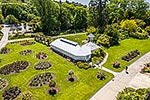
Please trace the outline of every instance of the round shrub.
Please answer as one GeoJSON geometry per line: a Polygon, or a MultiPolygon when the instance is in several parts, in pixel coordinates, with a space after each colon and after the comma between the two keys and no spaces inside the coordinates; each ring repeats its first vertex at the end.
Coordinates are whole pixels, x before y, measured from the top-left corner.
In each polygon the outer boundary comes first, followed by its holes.
{"type": "Polygon", "coordinates": [[[82,69],[87,69],[91,67],[89,63],[83,62],[79,62],[81,61],[77,62],[77,66],[82,69]]]}
{"type": "Polygon", "coordinates": [[[56,86],[56,82],[52,80],[49,82],[49,87],[55,87],[56,86]]]}
{"type": "Polygon", "coordinates": [[[100,71],[100,72],[97,73],[97,78],[101,80],[107,79],[106,78],[106,77],[105,73],[100,71]]]}
{"type": "Polygon", "coordinates": [[[52,66],[50,62],[46,61],[42,62],[38,62],[38,63],[34,65],[34,69],[39,70],[45,70],[51,67],[52,66]]]}

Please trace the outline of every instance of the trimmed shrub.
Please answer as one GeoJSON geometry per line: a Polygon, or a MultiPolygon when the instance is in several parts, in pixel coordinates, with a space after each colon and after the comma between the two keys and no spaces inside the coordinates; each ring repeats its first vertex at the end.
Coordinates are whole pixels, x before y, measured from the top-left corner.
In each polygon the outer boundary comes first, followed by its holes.
{"type": "Polygon", "coordinates": [[[82,69],[87,69],[91,67],[89,63],[79,61],[78,63],[77,61],[77,66],[82,69]]]}
{"type": "Polygon", "coordinates": [[[120,68],[120,62],[115,62],[112,64],[114,68],[120,68]]]}
{"type": "Polygon", "coordinates": [[[96,77],[101,80],[107,79],[106,78],[106,76],[104,72],[100,71],[101,72],[98,72],[96,77]]]}

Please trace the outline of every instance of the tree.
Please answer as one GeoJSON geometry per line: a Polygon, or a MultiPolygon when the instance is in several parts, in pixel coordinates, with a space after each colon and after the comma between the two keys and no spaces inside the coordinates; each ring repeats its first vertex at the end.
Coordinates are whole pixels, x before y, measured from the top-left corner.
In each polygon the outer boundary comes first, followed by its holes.
{"type": "Polygon", "coordinates": [[[140,89],[136,90],[132,88],[125,88],[123,91],[119,92],[116,98],[118,100],[144,100],[146,96],[146,93],[149,92],[149,89],[140,89]]]}
{"type": "Polygon", "coordinates": [[[109,43],[110,37],[109,36],[105,34],[101,34],[98,38],[96,43],[99,45],[102,45],[106,47],[110,47],[110,41],[109,43]]]}
{"type": "Polygon", "coordinates": [[[107,17],[106,19],[107,14],[105,9],[106,7],[107,1],[109,0],[90,0],[89,7],[89,24],[90,26],[101,27],[103,28],[106,24],[106,21],[107,17]]]}
{"type": "Polygon", "coordinates": [[[74,28],[76,29],[80,29],[88,27],[87,26],[87,12],[86,8],[85,8],[78,6],[75,8],[75,12],[76,12],[74,17],[74,21],[73,25],[74,23],[74,28]]]}
{"type": "Polygon", "coordinates": [[[0,24],[3,24],[4,22],[4,18],[1,14],[0,16],[0,24]]]}
{"type": "Polygon", "coordinates": [[[34,0],[32,1],[39,13],[41,17],[41,19],[42,29],[45,34],[50,35],[49,33],[52,31],[57,30],[59,30],[60,26],[60,24],[58,20],[57,20],[59,13],[60,9],[59,11],[59,5],[53,1],[51,0],[34,0]]]}
{"type": "Polygon", "coordinates": [[[150,26],[148,26],[144,29],[150,34],[150,26]]]}
{"type": "Polygon", "coordinates": [[[40,17],[37,17],[33,18],[30,22],[30,23],[32,26],[34,32],[37,32],[42,31],[41,18],[40,17]]]}
{"type": "Polygon", "coordinates": [[[87,31],[88,34],[93,33],[91,34],[95,34],[97,30],[94,26],[89,26],[86,31],[87,31]]]}
{"type": "Polygon", "coordinates": [[[106,35],[110,36],[109,43],[110,41],[110,46],[118,45],[119,43],[119,37],[120,31],[120,27],[117,23],[113,23],[115,24],[107,25],[104,31],[104,34],[108,34],[106,35]]]}
{"type": "MultiPolygon", "coordinates": [[[[2,29],[2,26],[0,25],[0,30],[2,29]]],[[[1,31],[0,32],[1,32],[1,31]]]]}
{"type": "Polygon", "coordinates": [[[129,19],[126,20],[121,22],[120,25],[121,23],[121,28],[124,30],[129,32],[130,35],[132,33],[130,32],[135,32],[138,26],[137,25],[135,20],[127,20],[129,19]]]}
{"type": "Polygon", "coordinates": [[[16,18],[12,15],[8,15],[5,20],[7,23],[12,24],[18,24],[19,22],[17,18],[16,18]]]}

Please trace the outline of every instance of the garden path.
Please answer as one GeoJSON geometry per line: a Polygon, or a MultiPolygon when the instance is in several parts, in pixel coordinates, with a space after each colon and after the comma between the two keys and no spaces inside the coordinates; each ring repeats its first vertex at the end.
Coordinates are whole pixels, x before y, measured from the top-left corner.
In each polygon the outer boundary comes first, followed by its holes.
{"type": "Polygon", "coordinates": [[[15,42],[27,40],[33,40],[35,38],[22,38],[24,39],[20,39],[8,40],[9,44],[11,42],[15,42]]]}
{"type": "Polygon", "coordinates": [[[51,38],[57,38],[64,37],[73,36],[86,34],[88,33],[77,33],[75,34],[70,34],[64,35],[54,36],[51,38]]]}
{"type": "MultiPolygon", "coordinates": [[[[116,100],[116,95],[117,97],[118,92],[122,91],[125,87],[131,86],[130,82],[138,75],[140,70],[142,69],[141,65],[145,65],[143,64],[150,62],[150,52],[147,53],[140,58],[130,65],[128,67],[128,75],[125,70],[124,70],[116,75],[114,78],[103,87],[93,96],[89,99],[92,100],[116,100]]],[[[145,85],[141,82],[141,85],[139,81],[141,81],[143,80],[138,80],[138,81],[141,86],[143,85],[145,85]]],[[[145,84],[147,84],[146,82],[145,84]]]]}
{"type": "Polygon", "coordinates": [[[3,36],[0,42],[0,49],[4,47],[5,47],[5,46],[8,42],[8,37],[9,35],[8,34],[10,29],[11,28],[6,25],[2,25],[4,26],[1,31],[3,34],[3,36]]]}

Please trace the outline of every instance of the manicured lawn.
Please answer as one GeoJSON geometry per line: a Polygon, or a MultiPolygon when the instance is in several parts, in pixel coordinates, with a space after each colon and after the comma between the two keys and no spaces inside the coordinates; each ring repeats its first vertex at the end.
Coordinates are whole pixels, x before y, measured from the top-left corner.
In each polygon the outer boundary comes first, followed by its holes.
{"type": "MultiPolygon", "coordinates": [[[[2,62],[0,63],[0,67],[2,67],[7,64],[15,61],[19,61],[22,60],[30,62],[30,67],[25,71],[18,74],[6,76],[0,75],[0,77],[4,77],[4,78],[8,79],[9,83],[8,87],[5,90],[9,88],[9,87],[18,86],[24,93],[24,91],[28,91],[32,92],[33,96],[36,100],[86,100],[92,96],[97,91],[103,86],[110,80],[112,79],[113,75],[106,72],[105,72],[107,76],[106,80],[102,81],[97,79],[96,76],[97,72],[101,70],[99,69],[93,69],[85,70],[77,68],[75,65],[65,60],[65,59],[58,55],[50,51],[49,48],[41,44],[36,42],[36,44],[28,46],[20,46],[20,43],[14,44],[8,44],[7,47],[12,49],[12,52],[9,53],[5,55],[0,55],[0,59],[2,59],[2,62]],[[48,85],[43,86],[39,88],[29,88],[27,84],[28,84],[29,80],[34,76],[45,72],[52,72],[56,77],[57,86],[58,86],[60,90],[58,94],[54,96],[55,97],[49,95],[47,92],[48,85]],[[40,60],[36,58],[35,57],[36,54],[41,51],[47,53],[48,57],[46,60],[52,63],[52,68],[47,70],[42,71],[36,70],[33,68],[34,64],[40,61],[46,61],[44,60],[40,60]],[[66,79],[69,70],[73,70],[78,79],[76,82],[72,83],[67,81],[66,79]],[[31,55],[22,56],[17,53],[19,52],[26,49],[30,49],[34,51],[33,52],[31,55]]],[[[1,96],[4,91],[4,90],[0,92],[0,94],[1,96]]],[[[17,100],[22,100],[18,98],[17,100]]]]}
{"type": "Polygon", "coordinates": [[[72,36],[66,36],[62,38],[65,38],[78,43],[81,44],[82,44],[82,41],[87,39],[87,35],[85,34],[80,34],[76,33],[76,35],[72,36]]]}
{"type": "Polygon", "coordinates": [[[121,42],[119,46],[114,46],[108,49],[105,50],[109,53],[109,56],[107,62],[103,65],[106,67],[114,71],[120,72],[121,71],[126,67],[124,66],[127,66],[136,60],[141,56],[150,51],[150,39],[141,40],[133,39],[128,39],[121,41],[121,42]],[[127,54],[131,51],[136,50],[136,49],[140,51],[141,53],[141,55],[137,57],[129,62],[128,62],[121,60],[121,56],[122,57],[127,54]],[[114,62],[117,61],[121,63],[121,68],[114,68],[112,67],[112,63],[114,62]]]}

